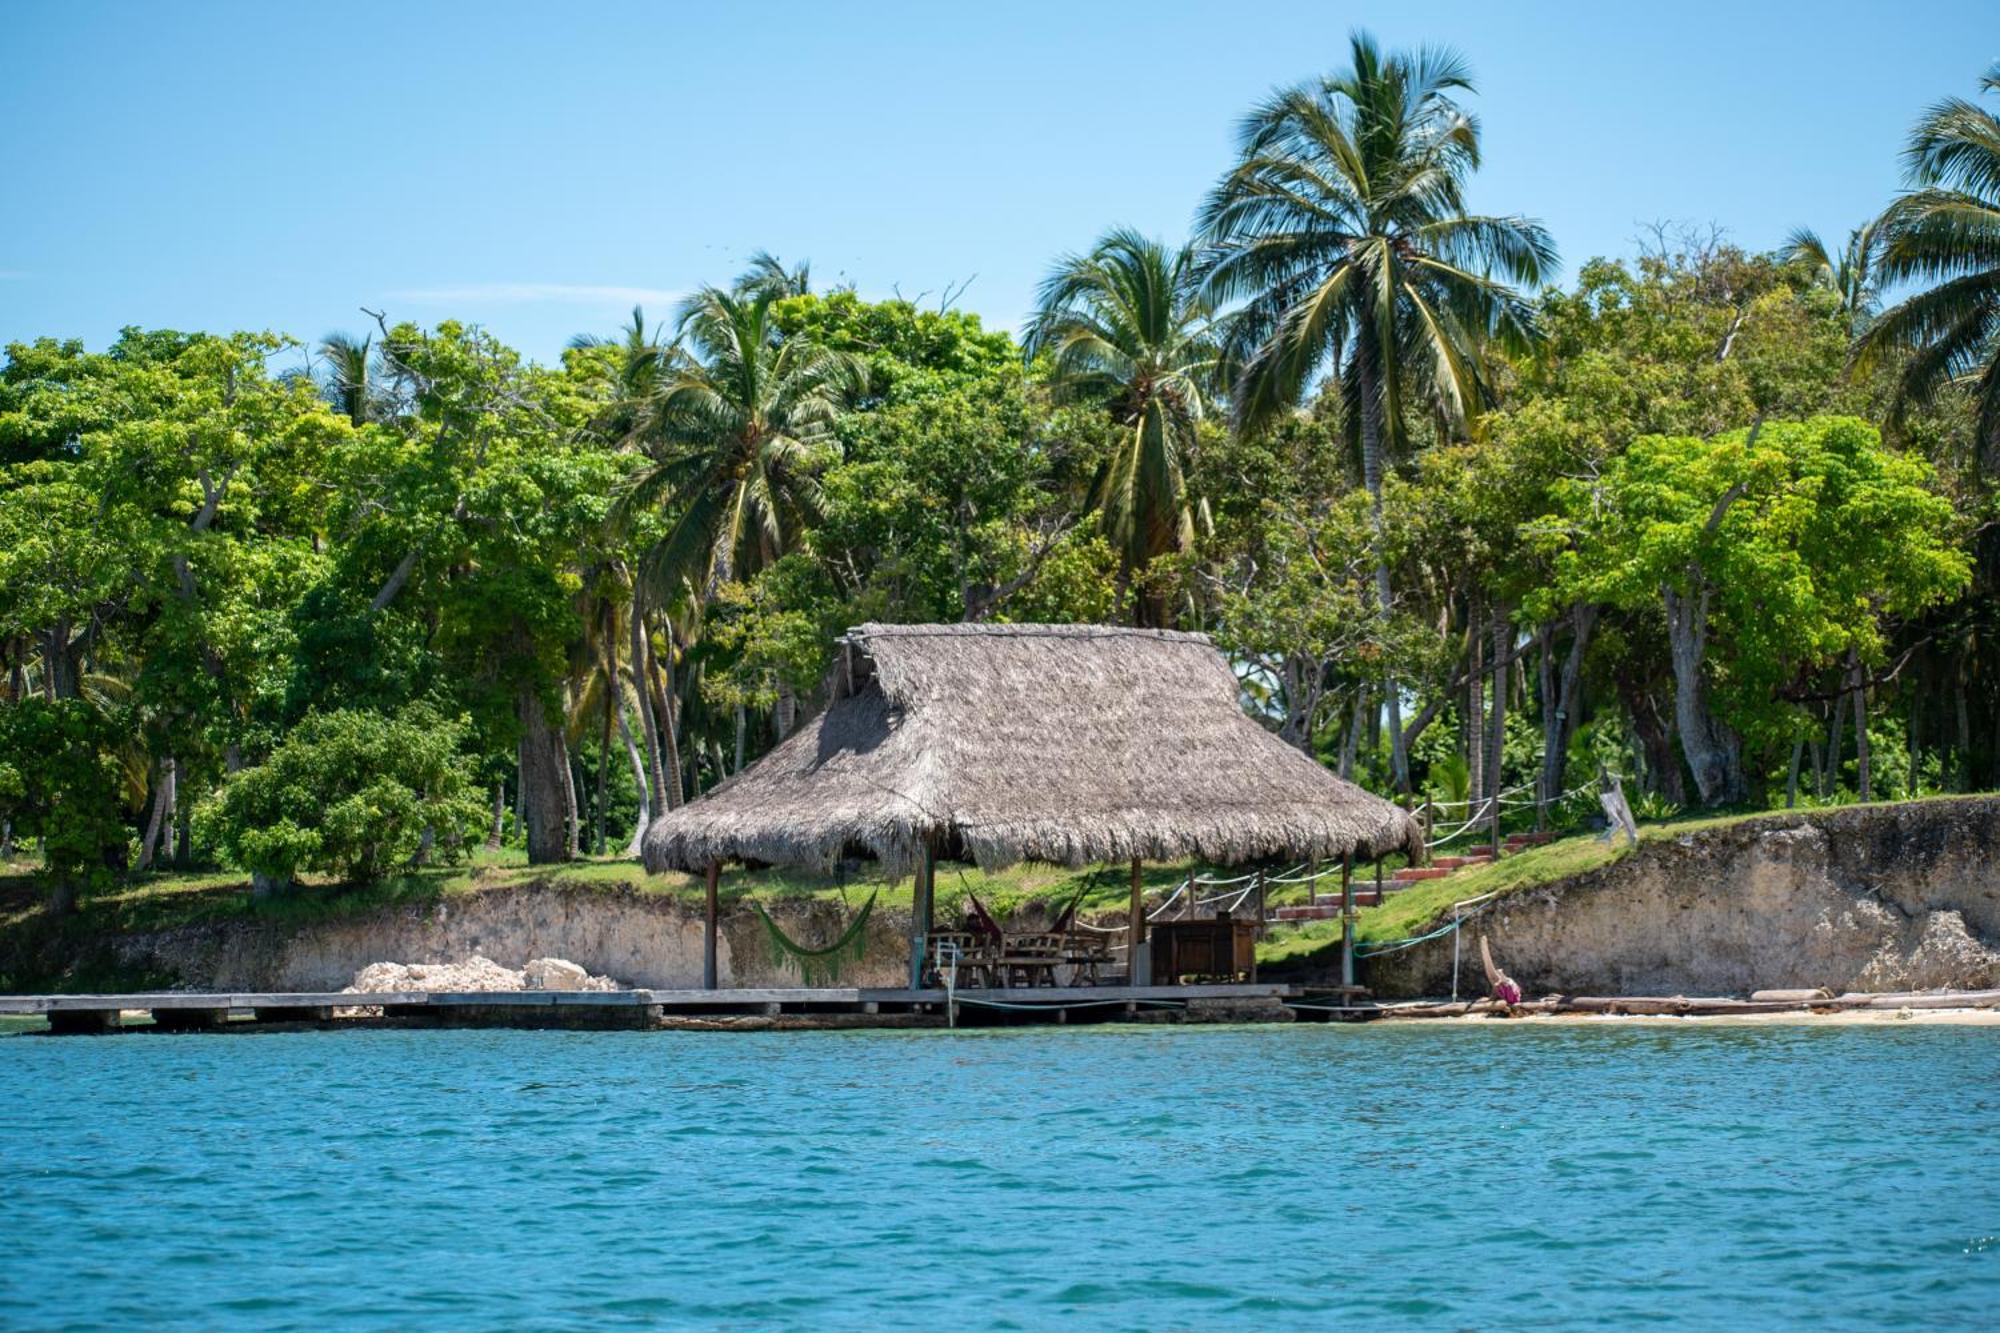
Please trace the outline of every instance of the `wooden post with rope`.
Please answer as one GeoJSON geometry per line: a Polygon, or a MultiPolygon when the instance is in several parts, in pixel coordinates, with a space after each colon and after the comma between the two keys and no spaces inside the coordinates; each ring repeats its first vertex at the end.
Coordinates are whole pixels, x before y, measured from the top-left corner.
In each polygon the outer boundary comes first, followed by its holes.
{"type": "Polygon", "coordinates": [[[1354,933],[1355,911],[1352,878],[1352,851],[1343,855],[1341,887],[1342,909],[1342,986],[1351,988],[1355,984],[1354,933]]]}
{"type": "Polygon", "coordinates": [[[708,991],[718,989],[718,939],[720,862],[710,862],[706,868],[705,881],[705,908],[703,958],[703,988],[708,991]]]}
{"type": "Polygon", "coordinates": [[[926,973],[926,953],[930,928],[934,890],[934,858],[928,842],[920,843],[913,885],[910,937],[910,990],[923,989],[926,973]]]}
{"type": "Polygon", "coordinates": [[[1142,861],[1136,857],[1131,860],[1128,935],[1128,985],[1148,985],[1148,979],[1142,979],[1140,972],[1142,949],[1145,939],[1146,927],[1143,898],[1142,861]]]}

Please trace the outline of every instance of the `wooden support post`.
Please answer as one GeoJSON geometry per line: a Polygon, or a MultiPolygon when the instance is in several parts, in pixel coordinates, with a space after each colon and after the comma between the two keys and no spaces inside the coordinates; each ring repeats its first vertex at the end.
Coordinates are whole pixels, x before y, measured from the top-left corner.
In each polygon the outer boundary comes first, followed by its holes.
{"type": "Polygon", "coordinates": [[[1377,857],[1374,863],[1374,885],[1376,905],[1379,907],[1384,901],[1383,891],[1382,862],[1381,858],[1377,857]]]}
{"type": "Polygon", "coordinates": [[[1308,877],[1309,901],[1312,906],[1317,906],[1319,902],[1317,887],[1318,863],[1316,858],[1310,864],[1308,877]]]}
{"type": "Polygon", "coordinates": [[[1494,793],[1491,797],[1490,824],[1490,835],[1493,859],[1497,862],[1502,856],[1501,835],[1501,798],[1496,781],[1494,793]]]}
{"type": "Polygon", "coordinates": [[[703,969],[703,988],[707,990],[718,989],[718,958],[719,884],[720,864],[711,862],[706,871],[706,882],[703,969]]]}
{"type": "Polygon", "coordinates": [[[1352,879],[1352,852],[1343,855],[1342,870],[1342,982],[1343,987],[1352,987],[1354,983],[1354,905],[1352,879]]]}
{"type": "Polygon", "coordinates": [[[1546,778],[1546,772],[1538,770],[1535,780],[1536,802],[1536,815],[1535,832],[1539,834],[1547,830],[1547,806],[1548,796],[1546,778]]]}
{"type": "Polygon", "coordinates": [[[1135,857],[1131,862],[1128,931],[1128,985],[1149,985],[1149,979],[1140,975],[1141,949],[1145,940],[1146,928],[1143,899],[1142,861],[1135,857]]]}
{"type": "Polygon", "coordinates": [[[923,989],[927,967],[926,952],[931,923],[934,888],[934,858],[928,843],[920,847],[913,884],[912,913],[910,943],[910,989],[923,989]]]}

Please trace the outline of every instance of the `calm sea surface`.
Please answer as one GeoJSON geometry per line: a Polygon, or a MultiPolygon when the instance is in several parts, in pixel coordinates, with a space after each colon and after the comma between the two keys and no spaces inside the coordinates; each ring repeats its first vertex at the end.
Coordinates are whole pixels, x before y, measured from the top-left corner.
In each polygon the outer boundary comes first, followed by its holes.
{"type": "Polygon", "coordinates": [[[2000,1030],[1943,1028],[1612,1026],[1040,1030],[970,1033],[629,1034],[415,1031],[0,1040],[0,1328],[506,1328],[684,1324],[733,1327],[1226,1327],[1619,1328],[1648,1323],[1707,1328],[2000,1328],[2000,1030]]]}

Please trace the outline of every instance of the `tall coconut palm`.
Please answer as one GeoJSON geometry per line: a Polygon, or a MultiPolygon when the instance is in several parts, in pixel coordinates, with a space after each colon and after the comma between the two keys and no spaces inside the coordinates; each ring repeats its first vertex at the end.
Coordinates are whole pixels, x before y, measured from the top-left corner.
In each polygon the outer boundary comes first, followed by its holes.
{"type": "Polygon", "coordinates": [[[359,426],[376,417],[380,406],[380,392],[373,379],[373,342],[371,337],[356,339],[350,335],[336,332],[323,337],[318,350],[328,365],[322,385],[326,398],[355,425],[359,426]]]}
{"type": "Polygon", "coordinates": [[[634,305],[631,320],[614,340],[581,334],[570,339],[570,348],[582,351],[614,346],[618,352],[613,396],[594,424],[596,431],[609,441],[629,447],[642,446],[656,425],[655,414],[664,385],[672,373],[683,366],[685,360],[676,341],[663,338],[658,327],[649,327],[642,307],[634,305]]]}
{"type": "Polygon", "coordinates": [[[751,258],[748,269],[736,280],[735,291],[742,296],[768,293],[778,299],[807,295],[811,290],[811,270],[809,261],[803,261],[788,269],[768,251],[758,250],[751,258]]]}
{"type": "MultiPolygon", "coordinates": [[[[1106,401],[1124,433],[1097,480],[1093,500],[1105,536],[1118,552],[1128,579],[1159,556],[1191,544],[1195,526],[1184,483],[1183,464],[1220,365],[1220,348],[1213,337],[1191,251],[1171,249],[1127,229],[1109,231],[1087,254],[1064,256],[1041,285],[1038,308],[1024,343],[1027,356],[1049,355],[1056,391],[1067,397],[1106,401]]],[[[1135,596],[1132,610],[1137,623],[1157,623],[1164,615],[1156,599],[1135,596]]]]}
{"type": "MultiPolygon", "coordinates": [[[[1883,234],[1880,272],[1883,285],[1929,284],[1886,312],[1868,328],[1857,347],[1857,360],[1865,367],[1901,360],[1896,406],[1928,402],[1949,385],[1969,386],[1976,401],[1980,450],[1989,457],[2000,447],[2000,116],[1963,98],[1949,98],[1932,107],[1914,128],[1904,155],[1908,191],[1891,203],[1876,224],[1883,234]]],[[[2000,92],[2000,64],[1995,64],[1981,80],[1981,92],[2000,92]]]]}
{"type": "Polygon", "coordinates": [[[801,339],[783,337],[770,319],[771,294],[738,295],[709,287],[688,300],[680,313],[680,330],[690,359],[663,381],[655,408],[656,436],[648,445],[654,460],[633,481],[626,503],[665,502],[673,512],[665,533],[648,557],[646,575],[657,591],[670,596],[684,584],[705,590],[722,580],[748,577],[797,547],[822,505],[816,474],[837,448],[832,429],[855,378],[851,359],[801,339]]]}
{"type": "Polygon", "coordinates": [[[1779,251],[1779,261],[1807,265],[1816,283],[1839,294],[1841,308],[1848,321],[1851,336],[1859,336],[1879,308],[1880,287],[1876,277],[1882,238],[1875,221],[1852,230],[1844,247],[1836,255],[1816,233],[1807,227],[1793,231],[1779,251]]]}
{"type": "MultiPolygon", "coordinates": [[[[860,378],[853,359],[803,339],[783,337],[769,315],[776,293],[736,294],[709,287],[688,300],[680,312],[679,328],[689,359],[665,378],[653,410],[655,421],[648,449],[653,461],[636,475],[621,505],[661,504],[669,512],[665,533],[648,553],[641,569],[647,605],[666,606],[685,588],[704,603],[724,580],[748,578],[803,544],[806,532],[823,510],[817,472],[837,454],[834,423],[860,378]]],[[[779,731],[789,730],[789,698],[780,698],[779,731]]]]}
{"type": "MultiPolygon", "coordinates": [[[[1479,126],[1455,97],[1473,90],[1465,62],[1449,51],[1383,52],[1367,34],[1355,34],[1349,70],[1280,91],[1248,116],[1239,131],[1239,162],[1213,189],[1200,214],[1208,295],[1218,306],[1241,302],[1231,317],[1230,348],[1242,361],[1235,390],[1238,421],[1252,429],[1291,409],[1317,377],[1334,374],[1357,412],[1363,481],[1371,496],[1379,546],[1382,485],[1387,453],[1403,437],[1405,392],[1422,393],[1442,419],[1462,429],[1486,398],[1485,353],[1493,342],[1522,346],[1534,332],[1533,308],[1516,285],[1538,286],[1557,262],[1553,241],[1529,218],[1471,215],[1465,206],[1465,185],[1480,163],[1479,126]]],[[[1393,763],[1399,786],[1409,783],[1394,687],[1389,690],[1393,763]]],[[[1378,560],[1376,596],[1384,610],[1392,604],[1388,565],[1378,560]]]]}

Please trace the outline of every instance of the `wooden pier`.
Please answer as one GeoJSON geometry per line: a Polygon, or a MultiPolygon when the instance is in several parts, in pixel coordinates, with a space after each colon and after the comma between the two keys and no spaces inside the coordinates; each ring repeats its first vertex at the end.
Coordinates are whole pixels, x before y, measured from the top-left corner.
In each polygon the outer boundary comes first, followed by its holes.
{"type": "Polygon", "coordinates": [[[1101,986],[982,989],[804,988],[590,991],[535,990],[480,992],[163,992],[111,994],[0,996],[0,1014],[45,1016],[55,1033],[109,1032],[123,1028],[127,1015],[150,1015],[154,1029],[181,1031],[309,1026],[540,1027],[633,1029],[723,1027],[887,1027],[1126,1021],[1250,1021],[1293,1018],[1286,1002],[1326,995],[1279,983],[1187,986],[1101,986]]]}

